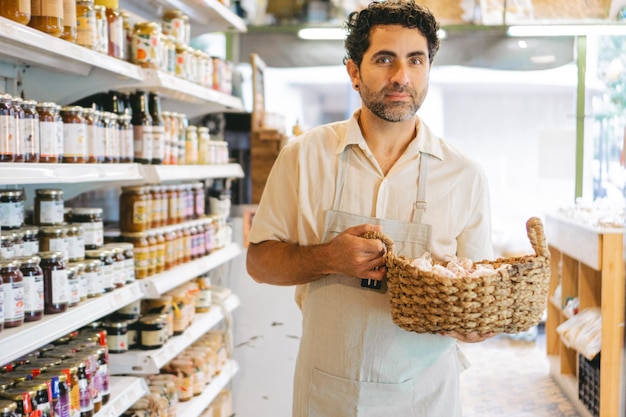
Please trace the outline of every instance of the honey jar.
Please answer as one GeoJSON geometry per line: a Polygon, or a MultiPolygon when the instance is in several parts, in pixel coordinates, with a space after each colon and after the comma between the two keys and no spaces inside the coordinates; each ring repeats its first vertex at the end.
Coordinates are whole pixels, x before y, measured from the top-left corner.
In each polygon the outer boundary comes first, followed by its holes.
{"type": "Polygon", "coordinates": [[[128,186],[122,188],[122,193],[120,197],[120,207],[119,211],[120,215],[120,228],[123,233],[132,232],[144,232],[148,227],[149,221],[148,217],[150,213],[148,209],[149,205],[149,196],[147,187],[143,186],[128,186]]]}
{"type": "Polygon", "coordinates": [[[26,25],[29,23],[31,16],[31,4],[30,0],[25,1],[23,0],[3,0],[0,4],[0,15],[6,18],[14,21],[21,24],[26,25]]]}
{"type": "Polygon", "coordinates": [[[77,0],[76,3],[77,27],[78,26],[76,43],[89,49],[96,50],[98,46],[98,36],[96,20],[96,12],[94,6],[94,0],[77,0]]]}
{"type": "Polygon", "coordinates": [[[31,0],[31,17],[28,26],[53,36],[58,37],[62,34],[64,29],[63,24],[64,11],[63,4],[63,0],[31,0]]]}
{"type": "Polygon", "coordinates": [[[73,0],[63,0],[63,32],[60,37],[62,39],[75,44],[77,37],[77,25],[76,6],[76,2],[73,0]]]}

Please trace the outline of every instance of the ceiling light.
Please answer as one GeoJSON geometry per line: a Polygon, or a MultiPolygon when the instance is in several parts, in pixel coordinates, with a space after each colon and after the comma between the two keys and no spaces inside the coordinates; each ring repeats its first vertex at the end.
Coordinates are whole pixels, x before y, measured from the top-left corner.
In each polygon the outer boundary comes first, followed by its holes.
{"type": "Polygon", "coordinates": [[[518,43],[518,47],[521,49],[527,49],[528,47],[528,46],[527,42],[523,40],[519,40],[518,43]]]}
{"type": "Polygon", "coordinates": [[[442,40],[447,38],[447,32],[443,29],[439,29],[437,32],[437,37],[442,40]]]}
{"type": "Polygon", "coordinates": [[[529,37],[552,36],[575,36],[598,35],[626,35],[626,24],[599,24],[595,25],[587,24],[581,25],[524,25],[510,26],[507,30],[508,36],[515,37],[529,37]]]}
{"type": "Polygon", "coordinates": [[[340,28],[305,28],[298,31],[298,37],[302,39],[311,40],[341,40],[345,39],[346,33],[344,29],[340,28]]]}

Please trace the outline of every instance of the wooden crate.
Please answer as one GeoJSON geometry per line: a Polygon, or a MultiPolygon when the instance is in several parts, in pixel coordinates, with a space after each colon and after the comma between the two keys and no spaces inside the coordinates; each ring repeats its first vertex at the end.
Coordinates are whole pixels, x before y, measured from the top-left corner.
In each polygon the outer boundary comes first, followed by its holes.
{"type": "Polygon", "coordinates": [[[280,151],[286,142],[287,137],[282,132],[272,129],[263,129],[251,131],[250,152],[250,170],[252,193],[251,199],[253,204],[258,204],[271,169],[280,151]]]}

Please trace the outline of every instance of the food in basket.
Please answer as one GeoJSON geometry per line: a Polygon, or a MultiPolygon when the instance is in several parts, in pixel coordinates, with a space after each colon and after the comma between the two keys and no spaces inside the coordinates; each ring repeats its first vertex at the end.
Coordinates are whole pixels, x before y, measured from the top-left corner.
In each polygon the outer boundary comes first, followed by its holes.
{"type": "Polygon", "coordinates": [[[459,278],[468,277],[475,278],[491,276],[497,274],[500,270],[504,270],[512,266],[505,263],[496,268],[492,264],[473,263],[470,258],[451,256],[446,257],[446,265],[434,263],[430,255],[427,251],[422,257],[413,259],[410,264],[422,272],[432,272],[437,275],[452,278],[459,278]]]}
{"type": "Polygon", "coordinates": [[[393,322],[405,330],[420,333],[458,332],[464,334],[475,332],[482,333],[517,333],[527,331],[541,321],[546,305],[550,272],[550,257],[540,219],[533,217],[526,222],[527,233],[535,254],[492,261],[484,260],[473,264],[468,268],[458,266],[469,262],[465,260],[453,267],[458,271],[464,269],[481,270],[476,274],[470,273],[465,276],[458,276],[446,268],[447,262],[433,262],[430,271],[423,261],[395,255],[393,242],[388,236],[376,232],[368,233],[363,237],[380,239],[387,246],[386,263],[387,271],[386,275],[390,298],[391,314],[393,322]],[[493,268],[494,274],[483,274],[484,268],[493,268]]]}

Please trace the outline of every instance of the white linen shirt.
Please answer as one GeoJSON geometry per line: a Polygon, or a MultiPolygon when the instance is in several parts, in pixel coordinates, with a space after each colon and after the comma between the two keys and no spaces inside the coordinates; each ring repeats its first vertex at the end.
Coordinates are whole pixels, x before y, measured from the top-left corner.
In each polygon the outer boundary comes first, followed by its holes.
{"type": "Polygon", "coordinates": [[[416,199],[420,152],[429,153],[426,195],[427,208],[422,218],[423,222],[432,226],[431,250],[433,258],[442,259],[447,255],[464,256],[476,261],[493,258],[489,193],[487,181],[482,167],[434,134],[420,119],[416,119],[417,136],[385,176],[361,133],[358,123],[359,109],[350,119],[317,127],[290,141],[281,151],[271,170],[248,236],[249,242],[258,243],[268,240],[277,240],[302,245],[322,244],[325,212],[331,208],[362,215],[410,222],[414,203],[416,199]],[[349,168],[339,206],[333,207],[338,168],[343,151],[353,152],[349,160],[349,168]]]}

